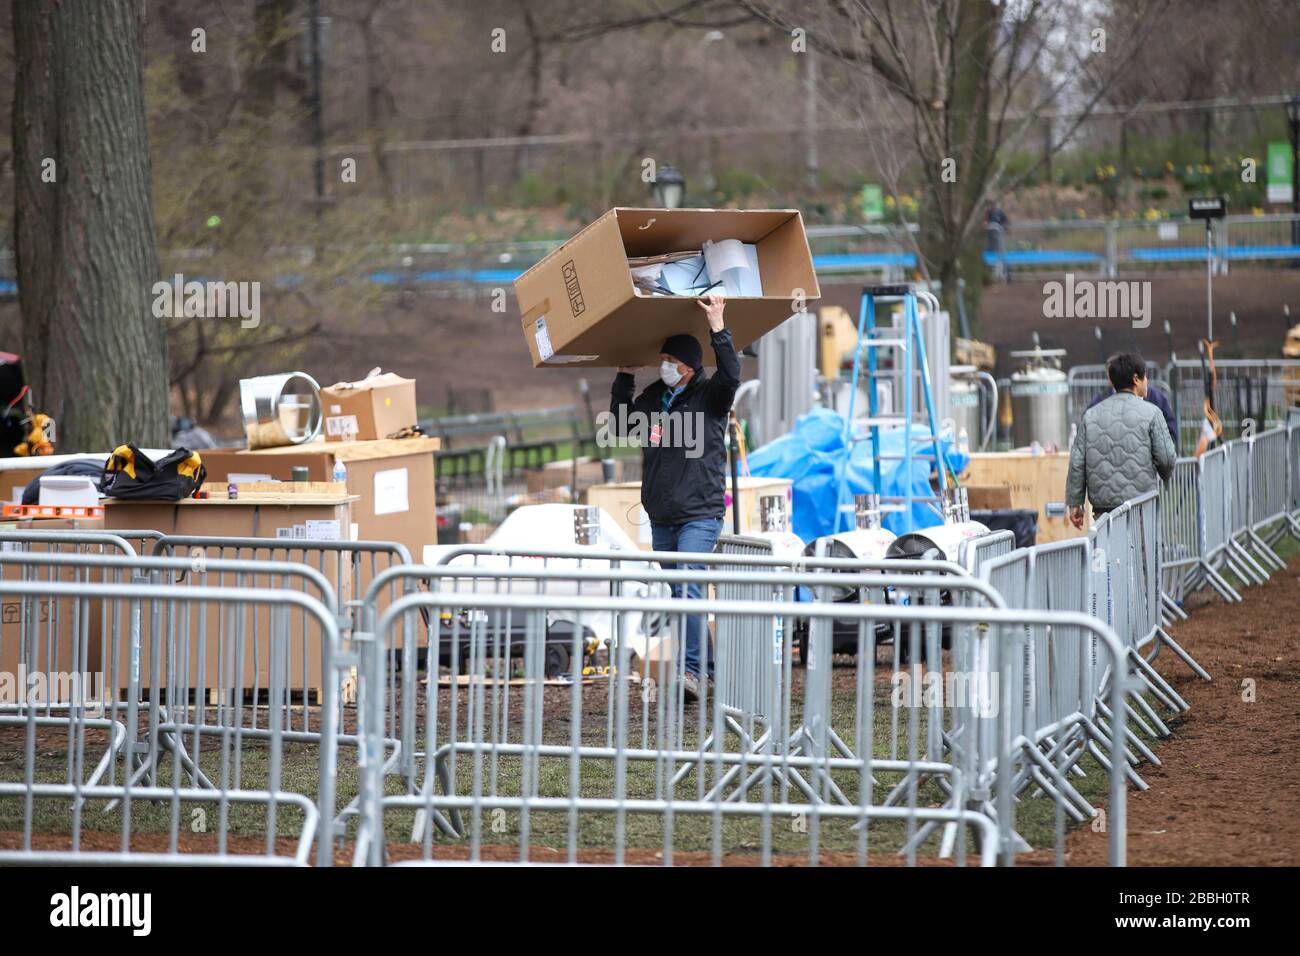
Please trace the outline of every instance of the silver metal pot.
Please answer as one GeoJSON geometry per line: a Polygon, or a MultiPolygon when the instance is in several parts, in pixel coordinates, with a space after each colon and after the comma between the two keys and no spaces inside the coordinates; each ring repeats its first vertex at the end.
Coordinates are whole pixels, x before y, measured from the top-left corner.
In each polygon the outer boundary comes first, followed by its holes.
{"type": "Polygon", "coordinates": [[[300,371],[267,375],[241,380],[240,385],[241,407],[248,447],[254,449],[306,443],[315,438],[320,430],[323,417],[318,383],[310,376],[300,371]]]}

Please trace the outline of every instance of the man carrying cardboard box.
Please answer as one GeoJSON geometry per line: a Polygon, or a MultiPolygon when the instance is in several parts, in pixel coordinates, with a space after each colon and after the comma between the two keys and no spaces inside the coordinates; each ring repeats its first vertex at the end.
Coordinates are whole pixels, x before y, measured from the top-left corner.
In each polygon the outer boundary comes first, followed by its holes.
{"type": "MultiPolygon", "coordinates": [[[[657,551],[712,553],[722,528],[726,508],[725,491],[728,417],[739,382],[740,365],[731,334],[723,325],[724,298],[712,292],[698,303],[706,311],[717,368],[711,377],[703,373],[703,351],[696,337],[688,334],[672,335],[663,343],[659,378],[634,399],[636,368],[620,367],[612,385],[610,412],[618,435],[626,436],[631,429],[644,433],[641,503],[651,522],[652,546],[657,551]]],[[[701,648],[704,623],[700,616],[690,615],[686,623],[683,688],[686,700],[697,700],[700,677],[712,679],[713,659],[707,640],[701,648]]],[[[700,587],[693,584],[687,587],[687,598],[699,599],[700,587]]],[[[688,569],[703,569],[703,565],[687,564],[688,569]]],[[[681,588],[674,586],[674,596],[681,597],[681,588]]]]}

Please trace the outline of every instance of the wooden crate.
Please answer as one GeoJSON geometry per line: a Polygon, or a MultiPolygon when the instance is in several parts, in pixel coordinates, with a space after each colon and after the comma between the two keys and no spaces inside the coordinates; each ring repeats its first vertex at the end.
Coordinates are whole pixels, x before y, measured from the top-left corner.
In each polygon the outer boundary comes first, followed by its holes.
{"type": "Polygon", "coordinates": [[[962,484],[987,488],[1007,488],[1010,494],[1010,509],[1034,509],[1038,514],[1038,542],[1042,543],[1079,537],[1087,533],[1087,521],[1082,529],[1075,529],[1066,516],[1049,518],[1047,511],[1049,502],[1064,506],[1069,453],[1048,453],[1037,455],[1025,453],[973,453],[968,467],[961,477],[962,484]]]}

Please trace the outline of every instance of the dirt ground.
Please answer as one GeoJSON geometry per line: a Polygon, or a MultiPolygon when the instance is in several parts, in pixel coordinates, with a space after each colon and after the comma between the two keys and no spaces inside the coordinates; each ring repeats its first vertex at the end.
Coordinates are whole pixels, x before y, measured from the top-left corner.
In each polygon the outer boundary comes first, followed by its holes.
{"type": "MultiPolygon", "coordinates": [[[[1300,763],[1300,623],[1300,561],[1299,557],[1264,585],[1246,590],[1242,605],[1226,605],[1215,599],[1172,629],[1170,633],[1213,677],[1212,684],[1200,680],[1166,648],[1160,654],[1155,665],[1190,705],[1190,712],[1170,727],[1175,733],[1156,750],[1163,766],[1136,768],[1151,789],[1128,794],[1128,860],[1131,866],[1294,866],[1300,863],[1300,763]],[[1254,681],[1254,701],[1248,703],[1248,681],[1254,681]]],[[[1067,865],[1105,865],[1106,835],[1081,828],[1068,836],[1067,865]]],[[[1032,863],[1041,853],[1025,858],[1032,863]]]]}

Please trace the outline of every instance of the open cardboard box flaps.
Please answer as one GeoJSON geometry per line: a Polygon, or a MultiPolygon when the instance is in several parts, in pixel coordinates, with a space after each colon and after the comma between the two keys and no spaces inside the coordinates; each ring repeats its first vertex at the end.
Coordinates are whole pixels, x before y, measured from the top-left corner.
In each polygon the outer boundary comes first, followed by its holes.
{"type": "Polygon", "coordinates": [[[701,249],[706,240],[736,239],[756,245],[763,296],[729,298],[724,321],[740,350],[821,296],[800,213],[796,210],[645,209],[617,207],[606,213],[515,280],[524,334],[534,366],[573,365],[602,367],[658,365],[662,340],[675,333],[693,333],[704,348],[705,365],[714,365],[707,321],[694,296],[639,296],[634,288],[628,258],[701,249]]]}

